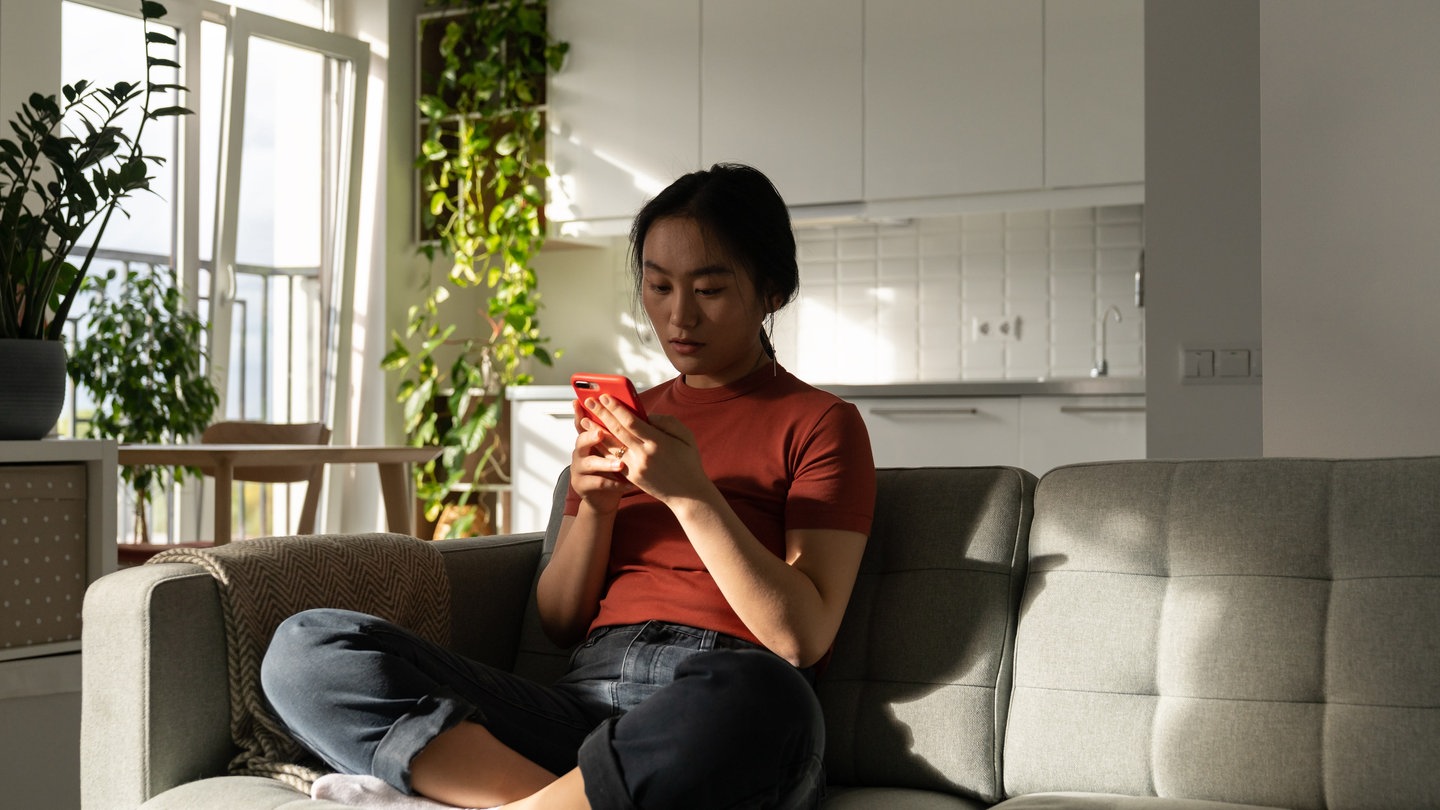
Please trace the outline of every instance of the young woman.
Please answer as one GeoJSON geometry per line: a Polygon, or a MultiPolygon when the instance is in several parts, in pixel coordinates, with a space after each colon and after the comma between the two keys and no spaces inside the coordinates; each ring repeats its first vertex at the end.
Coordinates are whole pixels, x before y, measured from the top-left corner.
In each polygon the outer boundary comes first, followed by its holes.
{"type": "Polygon", "coordinates": [[[553,685],[535,684],[433,647],[372,616],[328,610],[299,613],[280,627],[261,671],[266,694],[295,737],[343,774],[371,774],[389,797],[352,790],[357,802],[405,807],[413,794],[464,807],[563,808],[814,808],[823,786],[824,727],[812,682],[832,644],[856,578],[873,510],[875,480],[867,433],[855,407],[796,379],[777,364],[764,327],[799,287],[794,239],[785,205],[769,180],[749,166],[719,165],[682,177],[643,208],[632,227],[632,263],[641,302],[677,377],[642,394],[648,422],[606,396],[585,402],[598,424],[575,403],[578,433],[570,471],[571,490],[552,557],[537,585],[539,616],[548,635],[560,645],[578,644],[567,675],[553,685]]]}

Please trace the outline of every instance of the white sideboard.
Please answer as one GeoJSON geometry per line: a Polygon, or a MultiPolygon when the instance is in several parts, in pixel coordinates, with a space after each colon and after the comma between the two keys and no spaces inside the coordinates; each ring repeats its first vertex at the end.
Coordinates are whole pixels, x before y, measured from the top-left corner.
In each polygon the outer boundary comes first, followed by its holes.
{"type": "Polygon", "coordinates": [[[81,665],[79,615],[87,584],[115,569],[117,453],[115,442],[57,439],[27,442],[0,442],[0,620],[6,641],[0,643],[0,778],[6,807],[78,810],[81,665]]]}

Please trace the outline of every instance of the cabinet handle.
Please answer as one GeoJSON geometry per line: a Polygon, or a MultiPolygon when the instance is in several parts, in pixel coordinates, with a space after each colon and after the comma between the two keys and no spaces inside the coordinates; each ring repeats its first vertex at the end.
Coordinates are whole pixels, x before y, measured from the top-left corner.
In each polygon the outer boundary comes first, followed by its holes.
{"type": "Polygon", "coordinates": [[[911,408],[897,407],[889,408],[881,407],[872,409],[871,413],[880,416],[893,416],[958,415],[962,416],[979,414],[978,409],[973,407],[931,408],[911,408]]]}
{"type": "Polygon", "coordinates": [[[1071,406],[1060,406],[1060,413],[1144,413],[1147,408],[1143,405],[1131,405],[1127,406],[1121,405],[1112,406],[1100,405],[1075,405],[1071,406]]]}
{"type": "Polygon", "coordinates": [[[551,417],[558,420],[563,419],[573,419],[574,415],[573,411],[551,411],[546,414],[551,417]]]}

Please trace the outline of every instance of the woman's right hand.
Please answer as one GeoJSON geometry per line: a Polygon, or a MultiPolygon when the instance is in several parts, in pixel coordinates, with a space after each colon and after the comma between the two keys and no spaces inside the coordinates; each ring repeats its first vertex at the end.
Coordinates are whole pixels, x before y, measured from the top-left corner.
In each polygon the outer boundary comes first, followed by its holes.
{"type": "Polygon", "coordinates": [[[600,513],[614,512],[618,507],[620,498],[634,486],[625,479],[622,455],[625,449],[608,431],[588,418],[577,401],[574,405],[578,432],[570,464],[570,484],[583,502],[600,513]]]}

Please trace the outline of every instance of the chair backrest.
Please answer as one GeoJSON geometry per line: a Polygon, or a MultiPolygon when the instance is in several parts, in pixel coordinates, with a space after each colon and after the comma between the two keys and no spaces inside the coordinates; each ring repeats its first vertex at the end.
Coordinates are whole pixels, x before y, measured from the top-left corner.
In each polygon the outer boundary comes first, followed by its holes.
{"type": "MultiPolygon", "coordinates": [[[[221,421],[211,425],[202,433],[200,439],[203,444],[329,444],[331,430],[322,422],[298,423],[273,423],[253,421],[221,421]]],[[[234,470],[233,478],[237,481],[264,483],[307,483],[306,494],[296,529],[296,534],[310,534],[314,532],[324,464],[307,464],[266,467],[241,467],[234,470]]]]}
{"type": "Polygon", "coordinates": [[[1436,807],[1439,795],[1440,669],[1435,663],[1440,633],[1440,459],[1264,459],[1112,462],[1064,467],[1047,473],[1037,487],[1029,566],[1016,641],[1014,686],[1004,759],[1007,796],[1063,789],[1303,809],[1436,807]]]}

